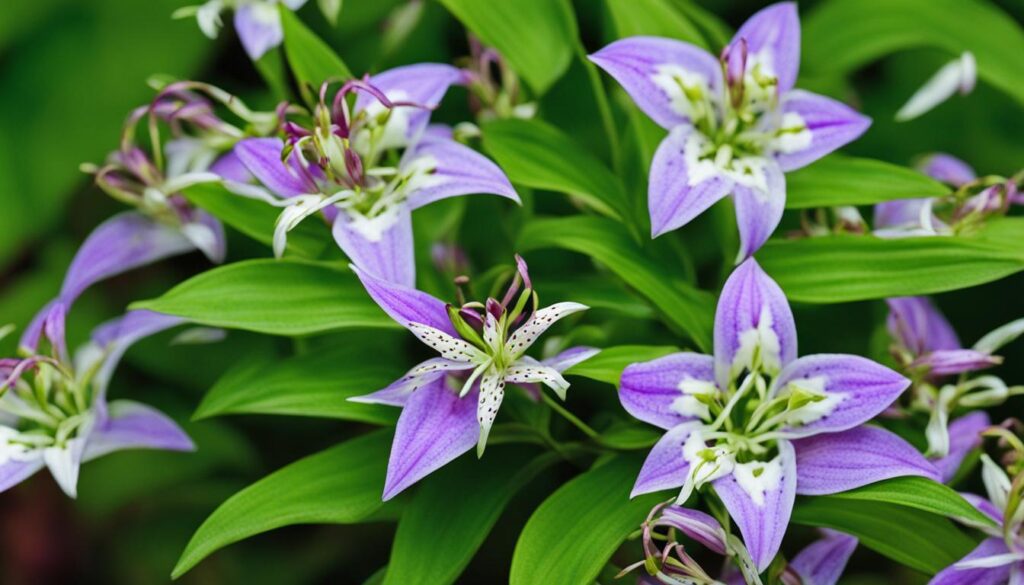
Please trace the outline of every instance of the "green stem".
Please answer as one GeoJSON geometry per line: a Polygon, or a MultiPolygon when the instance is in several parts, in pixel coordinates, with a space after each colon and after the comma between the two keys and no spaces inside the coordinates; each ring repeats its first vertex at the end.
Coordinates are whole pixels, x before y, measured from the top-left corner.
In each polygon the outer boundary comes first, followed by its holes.
{"type": "Polygon", "coordinates": [[[590,438],[600,443],[600,434],[569,411],[547,394],[542,392],[541,395],[544,402],[556,412],[590,438]]]}

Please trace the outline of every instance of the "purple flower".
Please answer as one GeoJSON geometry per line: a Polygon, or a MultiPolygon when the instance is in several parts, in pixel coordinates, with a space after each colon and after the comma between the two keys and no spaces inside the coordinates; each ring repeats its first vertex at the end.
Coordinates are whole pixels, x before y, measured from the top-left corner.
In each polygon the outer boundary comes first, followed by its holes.
{"type": "Polygon", "coordinates": [[[524,262],[517,257],[519,271],[503,299],[466,303],[459,307],[448,305],[426,293],[391,282],[354,267],[369,294],[387,314],[440,354],[412,368],[406,375],[382,390],[353,400],[359,402],[385,404],[402,407],[391,452],[383,498],[387,500],[476,445],[478,456],[482,455],[491,428],[502,402],[506,384],[544,384],[564,400],[569,385],[560,372],[592,356],[597,350],[586,348],[574,348],[547,360],[539,361],[524,354],[544,332],[558,320],[588,308],[578,303],[564,302],[540,309],[524,262]]]}
{"type": "Polygon", "coordinates": [[[0,373],[5,391],[0,399],[0,491],[7,490],[46,466],[65,494],[75,498],[80,464],[117,450],[143,448],[188,451],[195,449],[191,440],[170,418],[150,407],[130,400],[107,401],[106,395],[108,384],[121,357],[130,345],[141,338],[182,323],[182,319],[145,311],[131,311],[123,316],[100,326],[93,333],[91,341],[77,352],[73,361],[67,359],[58,348],[64,348],[63,329],[43,333],[51,348],[51,355],[34,354],[22,359],[0,359],[0,373]]]}
{"type": "MultiPolygon", "coordinates": [[[[174,11],[173,18],[196,17],[201,31],[210,39],[216,39],[222,25],[221,12],[234,8],[234,23],[236,32],[246,52],[253,61],[260,59],[267,51],[280,45],[284,37],[278,5],[282,5],[293,11],[297,10],[303,6],[307,0],[209,0],[202,5],[185,7],[174,11]]],[[[336,17],[336,10],[334,15],[327,14],[328,18],[336,17]]],[[[340,10],[340,2],[336,6],[340,10]]]]}
{"type": "Polygon", "coordinates": [[[989,499],[966,493],[962,495],[981,512],[993,520],[997,526],[977,525],[988,537],[973,550],[957,562],[940,572],[930,581],[929,585],[969,585],[979,584],[992,585],[1015,584],[1024,578],[1024,534],[1021,527],[1024,522],[1024,510],[1021,506],[1021,492],[1023,484],[1019,475],[1012,481],[1005,471],[986,455],[982,455],[982,477],[989,499]]]}
{"type": "Polygon", "coordinates": [[[785,172],[801,168],[859,137],[871,121],[835,100],[793,88],[800,63],[800,26],[795,3],[779,3],[761,10],[743,25],[718,59],[701,49],[683,42],[656,37],[633,37],[614,42],[589,58],[615,78],[645,113],[669,132],[652,161],[649,183],[649,209],[654,237],[685,225],[725,195],[733,195],[741,239],[740,260],[751,255],[767,240],[781,219],[785,203],[785,172]]]}
{"type": "Polygon", "coordinates": [[[835,493],[896,476],[917,475],[938,479],[936,469],[908,443],[886,430],[864,424],[887,408],[909,385],[908,379],[866,358],[851,355],[823,354],[797,358],[797,339],[792,313],[782,290],[751,258],[735,269],[723,289],[716,312],[713,356],[681,352],[625,368],[621,380],[620,400],[630,415],[668,431],[650,452],[631,495],[682,487],[678,501],[683,504],[694,490],[710,483],[739,527],[759,571],[767,567],[778,550],[789,519],[796,494],[818,495],[835,493]]]}
{"type": "Polygon", "coordinates": [[[274,247],[276,256],[283,254],[287,232],[307,217],[321,211],[333,225],[334,239],[355,265],[374,275],[411,288],[415,283],[411,211],[443,198],[476,193],[493,193],[519,202],[518,196],[501,170],[486,157],[438,132],[427,132],[430,110],[436,106],[451,84],[464,82],[464,72],[443,64],[419,64],[388,70],[369,79],[349,81],[337,93],[332,103],[325,103],[326,85],[313,116],[315,126],[308,129],[287,121],[288,143],[273,138],[242,140],[234,151],[257,179],[282,200],[242,185],[236,192],[260,198],[285,209],[276,225],[274,247]],[[359,92],[351,114],[346,99],[351,92],[359,92]]]}

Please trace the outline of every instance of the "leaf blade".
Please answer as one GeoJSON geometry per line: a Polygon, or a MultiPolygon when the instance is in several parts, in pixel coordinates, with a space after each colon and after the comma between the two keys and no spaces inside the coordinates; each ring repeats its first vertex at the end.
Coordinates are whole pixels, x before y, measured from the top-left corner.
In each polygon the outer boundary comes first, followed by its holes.
{"type": "Polygon", "coordinates": [[[848,205],[866,205],[895,199],[933,197],[949,194],[949,189],[940,183],[914,170],[877,160],[834,154],[787,175],[786,180],[786,209],[799,209],[848,205]]]}

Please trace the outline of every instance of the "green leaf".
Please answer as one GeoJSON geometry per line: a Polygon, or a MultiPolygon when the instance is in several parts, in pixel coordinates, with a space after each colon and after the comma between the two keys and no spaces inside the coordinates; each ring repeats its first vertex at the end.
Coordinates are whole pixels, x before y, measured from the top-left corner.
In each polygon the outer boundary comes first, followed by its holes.
{"type": "Polygon", "coordinates": [[[625,345],[603,349],[595,356],[566,370],[565,374],[581,376],[618,386],[622,371],[629,365],[633,363],[648,361],[679,351],[676,347],[668,346],[625,345]]]}
{"type": "Polygon", "coordinates": [[[511,2],[504,0],[439,0],[447,9],[486,45],[496,48],[513,68],[537,94],[543,94],[567,69],[573,54],[578,32],[571,8],[566,0],[518,0],[511,2]]]}
{"type": "Polygon", "coordinates": [[[975,55],[979,77],[1024,103],[1024,58],[1024,34],[1019,24],[992,3],[957,0],[832,0],[822,3],[802,22],[803,40],[803,67],[807,74],[841,76],[881,57],[897,51],[923,47],[943,48],[953,56],[969,50],[975,55]]]}
{"type": "Polygon", "coordinates": [[[482,126],[484,148],[494,157],[513,183],[533,188],[566,193],[578,197],[598,212],[616,219],[629,217],[627,197],[621,182],[604,164],[556,127],[539,120],[504,119],[488,122],[482,126]]]}
{"type": "Polygon", "coordinates": [[[756,257],[767,272],[778,281],[790,300],[814,303],[830,303],[936,293],[965,288],[993,281],[1024,270],[1024,251],[1019,244],[1024,238],[1024,218],[995,218],[976,233],[969,235],[884,239],[871,236],[842,235],[794,240],[771,240],[756,257]]]}
{"type": "Polygon", "coordinates": [[[179,577],[216,550],[249,537],[280,527],[298,524],[349,524],[359,522],[382,507],[381,497],[392,432],[381,430],[351,440],[295,462],[267,476],[229,498],[206,519],[190,540],[172,573],[173,578],[179,577]]]}
{"type": "Polygon", "coordinates": [[[272,414],[320,417],[387,425],[395,422],[398,408],[352,402],[347,398],[366,394],[381,389],[401,375],[404,371],[376,358],[373,351],[346,344],[342,346],[320,350],[282,360],[267,360],[263,355],[251,363],[244,363],[225,374],[204,397],[193,418],[199,419],[228,414],[272,414]]]}
{"type": "Polygon", "coordinates": [[[289,260],[258,259],[233,263],[204,272],[176,286],[159,298],[132,304],[132,308],[145,309],[182,317],[201,324],[288,336],[304,335],[348,328],[389,328],[398,326],[368,297],[355,274],[326,264],[289,260]]]}
{"type": "Polygon", "coordinates": [[[455,582],[475,554],[514,495],[539,473],[558,460],[557,455],[551,452],[535,458],[529,451],[498,447],[482,460],[466,457],[425,480],[403,513],[394,539],[385,584],[413,585],[418,584],[441,585],[455,582]],[[473,497],[463,498],[452,496],[472,489],[473,497]]]}
{"type": "Polygon", "coordinates": [[[872,204],[893,199],[934,197],[948,194],[950,190],[946,186],[912,169],[872,159],[858,158],[834,154],[786,176],[786,208],[793,209],[872,204]]]}
{"type": "Polygon", "coordinates": [[[954,490],[946,485],[921,477],[907,476],[881,481],[852,490],[832,495],[834,498],[864,501],[887,502],[953,518],[957,518],[992,526],[996,525],[989,517],[981,513],[954,490]]]}
{"type": "Polygon", "coordinates": [[[854,536],[865,546],[904,565],[929,574],[933,574],[947,567],[961,558],[975,546],[976,542],[954,526],[950,521],[937,515],[912,508],[882,502],[853,500],[831,496],[798,498],[791,522],[809,526],[832,528],[854,536]]]}
{"type": "MultiPolygon", "coordinates": [[[[186,189],[183,193],[187,199],[216,217],[229,226],[263,244],[272,245],[275,223],[281,210],[263,202],[231,193],[220,183],[205,183],[186,189]]],[[[314,258],[320,255],[331,242],[328,227],[318,224],[317,218],[311,218],[290,231],[288,237],[288,250],[307,258],[314,258]]]]}
{"type": "Polygon", "coordinates": [[[548,299],[554,301],[571,299],[592,308],[612,311],[633,319],[653,319],[655,314],[651,307],[633,293],[625,289],[622,284],[605,278],[574,276],[570,278],[547,277],[541,282],[534,283],[542,300],[548,299]]]}
{"type": "Polygon", "coordinates": [[[510,583],[514,585],[553,584],[567,585],[592,583],[612,555],[630,533],[638,528],[650,510],[662,497],[651,493],[630,500],[629,495],[640,466],[640,460],[634,457],[618,456],[604,464],[593,468],[565,484],[540,505],[530,518],[519,537],[512,560],[510,583]]]}
{"type": "Polygon", "coordinates": [[[551,247],[563,248],[590,256],[607,267],[638,292],[650,300],[665,316],[668,321],[690,336],[698,349],[705,351],[710,347],[711,331],[715,300],[711,294],[700,290],[679,279],[672,278],[664,266],[638,246],[621,225],[604,218],[577,216],[562,218],[535,219],[525,226],[520,235],[517,248],[522,252],[551,247]]]}
{"type": "Polygon", "coordinates": [[[708,45],[698,29],[670,0],[604,0],[616,31],[616,39],[640,35],[665,37],[685,41],[707,50],[708,45]]]}
{"type": "Polygon", "coordinates": [[[354,76],[338,55],[322,40],[302,23],[296,14],[282,5],[280,9],[284,38],[283,42],[286,58],[304,96],[308,101],[317,92],[324,81],[331,79],[348,79],[354,76]]]}

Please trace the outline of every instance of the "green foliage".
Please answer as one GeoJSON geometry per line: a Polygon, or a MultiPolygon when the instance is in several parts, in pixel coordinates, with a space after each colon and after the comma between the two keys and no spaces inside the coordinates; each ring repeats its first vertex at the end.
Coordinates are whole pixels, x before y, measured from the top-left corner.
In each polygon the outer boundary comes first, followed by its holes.
{"type": "Polygon", "coordinates": [[[925,175],[905,167],[875,160],[850,157],[839,155],[832,155],[787,175],[787,191],[786,208],[799,209],[852,205],[865,205],[896,199],[934,197],[948,194],[950,189],[925,175]]]}

